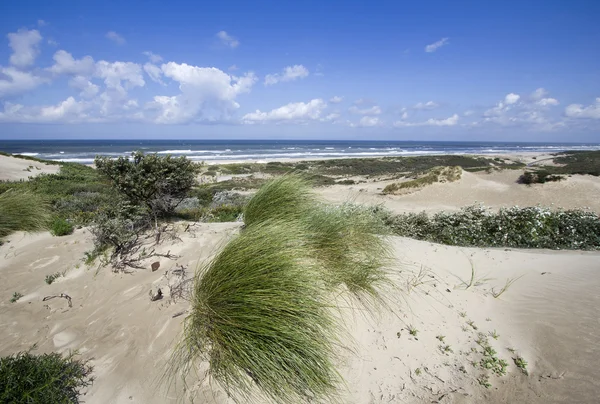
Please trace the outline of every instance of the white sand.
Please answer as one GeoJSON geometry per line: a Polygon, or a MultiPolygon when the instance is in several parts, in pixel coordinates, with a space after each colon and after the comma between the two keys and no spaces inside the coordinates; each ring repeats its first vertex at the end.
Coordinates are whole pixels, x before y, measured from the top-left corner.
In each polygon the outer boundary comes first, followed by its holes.
{"type": "Polygon", "coordinates": [[[0,155],[0,181],[10,181],[27,180],[28,178],[36,176],[43,173],[52,174],[58,172],[60,167],[57,165],[50,165],[30,160],[23,159],[0,155]]]}

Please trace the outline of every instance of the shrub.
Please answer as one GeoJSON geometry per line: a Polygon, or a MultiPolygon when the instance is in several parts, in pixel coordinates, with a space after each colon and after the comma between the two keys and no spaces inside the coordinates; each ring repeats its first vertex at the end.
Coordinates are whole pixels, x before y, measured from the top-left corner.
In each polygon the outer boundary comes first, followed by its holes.
{"type": "Polygon", "coordinates": [[[173,359],[175,368],[189,371],[192,364],[205,359],[210,364],[209,373],[237,402],[249,402],[253,396],[261,394],[276,402],[291,403],[320,400],[334,394],[339,378],[334,368],[334,349],[337,341],[336,326],[329,309],[321,276],[323,272],[313,261],[301,241],[307,239],[301,228],[293,223],[263,220],[254,223],[226,245],[222,251],[199,272],[195,280],[191,312],[185,322],[183,336],[173,359]]]}
{"type": "Polygon", "coordinates": [[[387,223],[397,235],[452,245],[469,246],[565,249],[600,249],[600,217],[593,212],[581,210],[553,210],[541,207],[519,207],[503,208],[495,212],[478,205],[463,207],[459,212],[441,212],[428,217],[425,213],[416,214],[412,213],[387,218],[387,223]]]}
{"type": "Polygon", "coordinates": [[[307,180],[297,175],[292,174],[288,174],[275,179],[265,184],[250,200],[246,206],[244,213],[244,222],[248,226],[268,220],[281,220],[288,221],[297,220],[311,210],[314,206],[316,200],[307,180]]]}
{"type": "Polygon", "coordinates": [[[76,359],[73,354],[64,357],[57,353],[33,355],[29,352],[21,352],[14,355],[0,358],[0,402],[17,404],[42,403],[72,404],[79,403],[79,397],[84,389],[92,384],[93,380],[91,374],[93,369],[87,362],[76,359]]]}
{"type": "Polygon", "coordinates": [[[51,224],[50,229],[51,233],[55,236],[63,236],[68,235],[73,233],[74,229],[73,225],[69,222],[63,218],[55,218],[51,224]]]}
{"type": "Polygon", "coordinates": [[[393,183],[386,186],[381,193],[385,194],[392,194],[402,189],[415,188],[420,188],[438,182],[453,182],[458,180],[461,178],[462,170],[459,166],[452,167],[437,167],[433,168],[423,176],[407,181],[399,183],[393,183]]]}
{"type": "Polygon", "coordinates": [[[554,175],[547,171],[543,170],[538,171],[534,172],[529,171],[525,172],[519,178],[517,182],[521,184],[529,185],[537,183],[543,184],[547,182],[551,182],[560,181],[565,179],[565,177],[558,175],[554,175]]]}
{"type": "Polygon", "coordinates": [[[98,156],[95,160],[96,168],[111,180],[115,188],[133,204],[146,207],[156,218],[165,214],[172,213],[174,209],[186,196],[196,181],[196,176],[201,170],[201,165],[195,163],[183,156],[176,158],[169,156],[160,156],[156,154],[145,154],[139,151],[132,153],[131,159],[121,157],[114,159],[98,156]]]}
{"type": "Polygon", "coordinates": [[[45,277],[45,281],[47,284],[51,284],[57,279],[62,276],[63,276],[63,274],[59,272],[55,272],[57,273],[50,274],[45,277]]]}
{"type": "Polygon", "coordinates": [[[48,225],[50,217],[49,206],[43,198],[31,192],[19,192],[15,190],[8,190],[0,195],[0,239],[15,231],[33,231],[45,229],[48,225]]]}

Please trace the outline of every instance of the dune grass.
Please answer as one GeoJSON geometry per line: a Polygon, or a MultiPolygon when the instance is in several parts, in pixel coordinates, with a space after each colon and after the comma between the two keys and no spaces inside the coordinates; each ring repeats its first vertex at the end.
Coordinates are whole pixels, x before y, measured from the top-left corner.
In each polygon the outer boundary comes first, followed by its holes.
{"type": "Polygon", "coordinates": [[[303,228],[292,222],[262,221],[247,228],[238,236],[229,242],[215,258],[199,271],[195,280],[191,312],[185,322],[182,342],[176,348],[172,363],[176,372],[189,373],[194,364],[206,359],[210,366],[208,373],[236,402],[246,402],[261,396],[280,403],[295,403],[334,397],[340,378],[334,367],[334,361],[338,330],[327,300],[327,289],[321,279],[322,269],[309,255],[309,251],[304,244],[305,237],[303,228]]]}
{"type": "Polygon", "coordinates": [[[291,221],[300,219],[314,208],[316,199],[307,180],[296,174],[288,174],[275,179],[263,185],[250,200],[246,206],[244,214],[244,222],[248,226],[267,220],[274,220],[291,221]]]}
{"type": "Polygon", "coordinates": [[[46,229],[51,218],[48,205],[42,197],[33,193],[27,192],[19,192],[12,189],[0,194],[0,239],[15,231],[23,230],[24,231],[33,231],[46,229]]]}
{"type": "Polygon", "coordinates": [[[385,291],[391,286],[390,275],[388,269],[391,262],[391,251],[388,241],[385,236],[388,231],[385,225],[370,208],[351,204],[336,206],[321,204],[306,214],[302,219],[302,224],[306,226],[308,238],[307,244],[315,258],[320,262],[325,272],[325,278],[334,290],[343,284],[352,296],[372,310],[377,305],[385,302],[385,291]]]}

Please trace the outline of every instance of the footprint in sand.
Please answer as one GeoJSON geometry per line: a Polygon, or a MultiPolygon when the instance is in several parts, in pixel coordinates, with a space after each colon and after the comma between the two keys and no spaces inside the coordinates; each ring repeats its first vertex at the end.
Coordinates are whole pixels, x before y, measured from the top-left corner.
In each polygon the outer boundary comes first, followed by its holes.
{"type": "Polygon", "coordinates": [[[52,256],[54,257],[42,258],[35,261],[28,265],[31,267],[35,265],[34,269],[38,269],[43,268],[56,262],[60,259],[60,256],[52,256]]]}

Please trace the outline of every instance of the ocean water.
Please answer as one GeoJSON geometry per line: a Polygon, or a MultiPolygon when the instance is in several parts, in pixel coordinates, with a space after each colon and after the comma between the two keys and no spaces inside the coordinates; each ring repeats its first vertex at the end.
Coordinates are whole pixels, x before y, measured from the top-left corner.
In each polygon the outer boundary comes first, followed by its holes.
{"type": "Polygon", "coordinates": [[[414,141],[334,141],[294,140],[23,140],[0,140],[0,151],[37,157],[44,159],[84,163],[92,163],[97,154],[112,157],[127,156],[137,149],[149,153],[183,155],[195,161],[231,161],[252,160],[257,161],[307,158],[314,159],[348,157],[402,156],[419,155],[454,154],[487,154],[525,152],[555,152],[567,150],[600,150],[600,143],[575,144],[561,143],[470,142],[414,141]]]}

